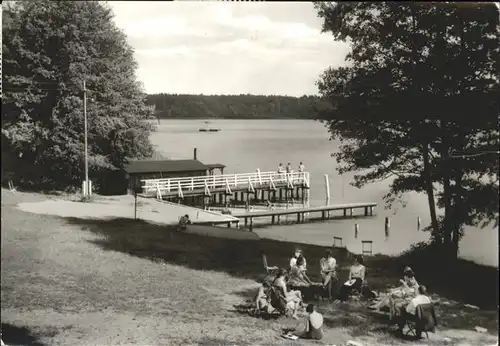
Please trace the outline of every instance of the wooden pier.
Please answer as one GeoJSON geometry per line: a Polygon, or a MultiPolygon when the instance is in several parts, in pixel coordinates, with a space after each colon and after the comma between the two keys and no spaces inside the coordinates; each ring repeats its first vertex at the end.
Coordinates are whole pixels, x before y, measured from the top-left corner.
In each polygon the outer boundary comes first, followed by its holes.
{"type": "Polygon", "coordinates": [[[371,202],[365,203],[355,203],[323,206],[315,207],[295,208],[271,210],[233,214],[233,216],[239,219],[244,219],[244,223],[251,231],[253,227],[253,218],[271,217],[271,224],[280,223],[280,216],[297,214],[297,223],[301,223],[305,222],[305,215],[310,213],[321,212],[321,219],[325,220],[330,218],[330,212],[341,210],[343,211],[343,216],[347,218],[349,210],[349,216],[352,217],[354,209],[364,209],[364,216],[373,216],[373,209],[378,204],[371,202]]]}
{"type": "Polygon", "coordinates": [[[252,173],[244,173],[187,177],[156,179],[146,179],[142,180],[143,197],[151,197],[187,203],[191,200],[197,202],[203,206],[212,205],[223,205],[243,203],[261,202],[268,201],[274,202],[279,201],[288,203],[290,201],[301,201],[306,204],[308,200],[308,191],[310,187],[310,178],[308,172],[279,173],[275,172],[262,172],[258,169],[252,173]]]}

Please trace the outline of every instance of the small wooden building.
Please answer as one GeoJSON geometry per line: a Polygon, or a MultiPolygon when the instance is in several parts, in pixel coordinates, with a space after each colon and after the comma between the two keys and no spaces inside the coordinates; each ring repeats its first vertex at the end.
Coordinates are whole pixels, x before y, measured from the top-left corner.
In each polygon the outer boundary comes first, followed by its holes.
{"type": "Polygon", "coordinates": [[[129,191],[133,192],[135,188],[139,191],[142,185],[141,180],[146,179],[175,178],[180,177],[190,177],[211,175],[215,174],[215,170],[219,169],[222,175],[225,166],[221,164],[212,164],[206,165],[195,159],[189,159],[187,160],[144,160],[132,161],[125,167],[125,171],[127,172],[129,184],[129,191]]]}

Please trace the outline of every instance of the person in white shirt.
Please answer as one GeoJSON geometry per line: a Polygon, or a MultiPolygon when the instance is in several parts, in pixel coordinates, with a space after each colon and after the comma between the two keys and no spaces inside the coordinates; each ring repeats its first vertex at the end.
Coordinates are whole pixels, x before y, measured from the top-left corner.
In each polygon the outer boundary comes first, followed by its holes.
{"type": "Polygon", "coordinates": [[[418,287],[418,295],[410,301],[406,308],[406,313],[413,315],[417,314],[416,313],[416,309],[419,305],[424,304],[429,304],[431,303],[431,299],[425,294],[427,294],[426,287],[422,285],[418,287]]]}
{"type": "Polygon", "coordinates": [[[427,295],[427,291],[425,286],[421,285],[418,288],[418,295],[410,301],[406,308],[402,307],[398,309],[401,309],[397,312],[397,322],[398,328],[397,333],[401,335],[403,331],[404,326],[407,320],[414,320],[416,317],[416,310],[419,305],[428,304],[432,303],[431,299],[427,295]]]}
{"type": "Polygon", "coordinates": [[[305,258],[302,254],[302,250],[296,247],[294,255],[290,260],[290,269],[297,265],[297,261],[299,257],[303,257],[303,261],[300,267],[301,270],[305,271],[307,268],[306,269],[307,264],[305,258]]]}
{"type": "Polygon", "coordinates": [[[314,304],[308,304],[306,309],[307,315],[305,319],[304,331],[301,333],[297,333],[296,335],[301,338],[317,340],[321,340],[324,336],[323,325],[323,318],[322,314],[318,313],[315,308],[314,304]]]}
{"type": "Polygon", "coordinates": [[[323,287],[327,287],[332,278],[336,277],[336,261],[332,254],[330,250],[326,250],[326,257],[321,259],[320,262],[320,266],[321,270],[320,273],[323,279],[323,287]]]}
{"type": "Polygon", "coordinates": [[[286,173],[292,173],[292,166],[290,162],[289,161],[286,167],[286,173]]]}
{"type": "Polygon", "coordinates": [[[339,293],[339,300],[343,301],[347,301],[349,297],[350,293],[353,289],[360,289],[365,279],[366,268],[363,264],[363,258],[360,254],[359,256],[354,257],[354,262],[350,269],[348,281],[343,284],[340,288],[339,293]]]}

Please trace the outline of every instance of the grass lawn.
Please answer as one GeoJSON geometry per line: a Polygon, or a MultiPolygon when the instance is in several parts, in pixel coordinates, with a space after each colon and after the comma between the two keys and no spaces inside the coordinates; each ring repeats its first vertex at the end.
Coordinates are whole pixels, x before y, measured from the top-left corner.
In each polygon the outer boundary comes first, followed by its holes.
{"type": "MultiPolygon", "coordinates": [[[[281,329],[296,326],[299,322],[283,317],[276,320],[263,320],[236,312],[232,306],[253,297],[258,281],[265,276],[260,253],[266,253],[269,265],[286,266],[296,244],[264,239],[225,239],[186,233],[177,233],[167,226],[128,219],[101,220],[66,218],[24,212],[16,208],[17,203],[41,200],[49,197],[41,195],[24,193],[13,194],[2,188],[2,271],[1,284],[3,341],[7,344],[55,345],[110,344],[225,344],[249,345],[260,344],[290,344],[279,336],[281,329]]],[[[420,277],[422,270],[416,268],[417,276],[441,302],[437,307],[440,323],[439,331],[428,339],[415,344],[438,345],[452,344],[483,345],[495,343],[498,326],[497,303],[488,290],[476,302],[469,290],[450,290],[445,281],[434,278],[431,283],[420,277]],[[481,305],[481,309],[467,308],[461,303],[447,298],[464,299],[473,304],[481,305]],[[487,328],[487,334],[474,331],[475,325],[487,328]]],[[[386,317],[370,312],[363,302],[338,304],[319,301],[318,310],[325,315],[326,338],[318,344],[342,345],[349,340],[355,340],[365,345],[410,345],[415,342],[395,338],[387,326],[386,317]]],[[[396,283],[403,264],[401,260],[378,256],[366,259],[370,286],[380,289],[396,283]]],[[[311,279],[318,279],[319,261],[326,250],[322,247],[299,244],[306,256],[311,279]]],[[[346,277],[350,259],[346,250],[338,249],[334,254],[342,268],[341,279],[346,277]]],[[[474,270],[488,276],[483,284],[489,287],[492,270],[474,265],[474,270]]],[[[462,279],[462,287],[477,279],[468,275],[468,280],[462,279]]],[[[313,343],[301,340],[292,343],[297,345],[313,343]]],[[[493,268],[493,279],[498,279],[493,268]]]]}

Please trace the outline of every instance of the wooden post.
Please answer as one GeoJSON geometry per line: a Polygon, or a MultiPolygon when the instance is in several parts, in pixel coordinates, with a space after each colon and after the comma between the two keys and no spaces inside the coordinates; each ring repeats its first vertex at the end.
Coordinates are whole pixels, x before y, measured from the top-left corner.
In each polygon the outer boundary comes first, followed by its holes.
{"type": "Polygon", "coordinates": [[[277,224],[280,224],[280,216],[278,213],[277,218],[277,224]]]}
{"type": "Polygon", "coordinates": [[[280,202],[281,202],[283,198],[282,193],[283,193],[283,189],[281,188],[279,188],[279,198],[280,202]]]}
{"type": "Polygon", "coordinates": [[[325,185],[326,201],[326,205],[329,205],[330,201],[330,192],[329,181],[328,174],[326,174],[324,175],[325,179],[325,185]]]}
{"type": "Polygon", "coordinates": [[[421,226],[421,221],[420,217],[417,217],[417,231],[419,231],[421,226]]]}
{"type": "Polygon", "coordinates": [[[325,220],[325,211],[322,211],[322,220],[325,220]]]}
{"type": "Polygon", "coordinates": [[[244,222],[245,228],[247,226],[248,222],[248,218],[246,217],[244,217],[244,222]]]}
{"type": "Polygon", "coordinates": [[[385,237],[389,237],[390,224],[390,220],[389,217],[386,217],[385,220],[385,237]]]}
{"type": "Polygon", "coordinates": [[[364,207],[365,216],[368,216],[368,207],[364,207]]]}
{"type": "Polygon", "coordinates": [[[356,223],[355,226],[355,232],[354,236],[356,240],[358,237],[359,228],[359,224],[356,223]]]}
{"type": "Polygon", "coordinates": [[[347,209],[343,209],[343,216],[346,217],[347,217],[347,209]]]}
{"type": "Polygon", "coordinates": [[[135,188],[134,189],[134,220],[138,219],[137,218],[137,192],[135,188]]]}
{"type": "Polygon", "coordinates": [[[352,218],[353,214],[353,208],[350,208],[350,215],[352,218]]]}
{"type": "Polygon", "coordinates": [[[297,223],[300,223],[300,213],[297,213],[297,223]]]}
{"type": "Polygon", "coordinates": [[[274,224],[275,222],[275,215],[272,215],[271,218],[271,223],[274,224]]]}
{"type": "Polygon", "coordinates": [[[370,216],[373,216],[373,206],[370,206],[370,216]]]}
{"type": "Polygon", "coordinates": [[[253,229],[253,219],[254,218],[250,217],[250,221],[249,230],[252,231],[253,229]]]}

